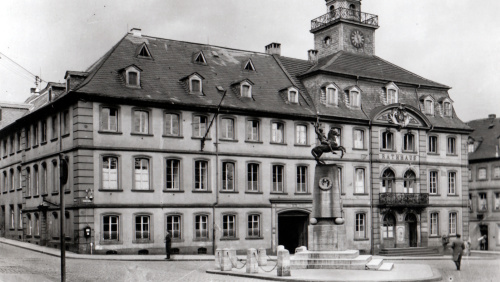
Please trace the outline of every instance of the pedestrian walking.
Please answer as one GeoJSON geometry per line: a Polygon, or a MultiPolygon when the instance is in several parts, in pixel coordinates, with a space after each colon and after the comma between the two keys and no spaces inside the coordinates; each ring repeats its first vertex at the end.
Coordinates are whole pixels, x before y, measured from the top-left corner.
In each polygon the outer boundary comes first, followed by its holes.
{"type": "Polygon", "coordinates": [[[480,249],[482,250],[486,250],[487,248],[486,249],[487,243],[487,235],[483,235],[483,236],[479,238],[480,244],[480,249]]]}
{"type": "Polygon", "coordinates": [[[170,259],[171,249],[171,240],[172,236],[170,232],[167,229],[165,240],[166,256],[165,260],[166,259],[170,259]]]}
{"type": "Polygon", "coordinates": [[[453,251],[452,256],[452,258],[455,263],[457,270],[460,271],[461,261],[461,260],[463,253],[464,248],[465,250],[465,245],[463,241],[461,240],[461,236],[462,235],[458,234],[456,235],[456,239],[452,241],[451,247],[453,251]]]}

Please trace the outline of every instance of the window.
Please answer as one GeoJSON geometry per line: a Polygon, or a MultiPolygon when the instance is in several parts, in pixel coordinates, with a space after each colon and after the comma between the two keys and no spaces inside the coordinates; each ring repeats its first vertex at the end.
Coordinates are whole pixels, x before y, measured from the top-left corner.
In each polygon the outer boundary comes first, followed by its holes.
{"type": "Polygon", "coordinates": [[[284,141],[284,124],[279,122],[273,122],[272,125],[271,142],[276,143],[283,143],[284,141]]]}
{"type": "Polygon", "coordinates": [[[27,167],[26,170],[26,175],[25,180],[26,184],[26,196],[31,196],[32,185],[31,180],[31,171],[29,167],[27,167]]]}
{"type": "Polygon", "coordinates": [[[296,193],[307,193],[308,175],[308,173],[307,166],[297,166],[297,178],[296,189],[296,193]]]}
{"type": "Polygon", "coordinates": [[[70,132],[69,125],[69,111],[67,110],[63,112],[63,118],[62,125],[63,135],[69,134],[70,132]]]}
{"type": "Polygon", "coordinates": [[[40,181],[40,185],[42,194],[47,194],[47,189],[48,185],[47,180],[47,167],[46,163],[42,163],[41,168],[40,181]]]}
{"type": "Polygon", "coordinates": [[[258,141],[260,140],[259,133],[259,121],[257,120],[248,120],[246,123],[246,140],[249,141],[258,141]]]}
{"type": "Polygon", "coordinates": [[[32,219],[30,214],[28,214],[27,217],[27,235],[30,236],[32,235],[33,224],[32,219]]]}
{"type": "Polygon", "coordinates": [[[359,107],[360,105],[360,92],[353,90],[351,90],[348,95],[346,95],[347,100],[347,104],[353,107],[359,107]]]}
{"type": "Polygon", "coordinates": [[[414,190],[416,181],[416,177],[415,173],[411,170],[409,170],[405,172],[404,177],[404,184],[403,182],[404,193],[414,193],[414,190]]]}
{"type": "Polygon", "coordinates": [[[40,236],[40,218],[38,213],[35,213],[34,216],[34,235],[36,236],[40,236]]]}
{"type": "Polygon", "coordinates": [[[467,152],[469,153],[473,153],[475,149],[474,143],[472,142],[473,143],[468,143],[467,146],[467,152]]]}
{"type": "Polygon", "coordinates": [[[195,161],[195,185],[194,189],[198,191],[207,191],[208,189],[208,162],[206,161],[195,161]]]}
{"type": "MultiPolygon", "coordinates": [[[[39,141],[39,132],[38,125],[36,122],[33,126],[33,146],[37,146],[39,141]]],[[[6,141],[5,143],[5,149],[6,147],[6,141]]],[[[4,151],[6,154],[6,149],[4,151]]]]}
{"type": "Polygon", "coordinates": [[[394,136],[392,132],[388,131],[384,131],[382,134],[382,149],[387,150],[393,150],[394,146],[394,136]]]}
{"type": "Polygon", "coordinates": [[[296,125],[296,144],[301,145],[307,145],[307,126],[305,125],[296,125]]]}
{"type": "Polygon", "coordinates": [[[354,132],[354,141],[353,148],[358,149],[363,149],[364,147],[364,130],[355,129],[354,132]]]}
{"type": "Polygon", "coordinates": [[[438,192],[438,172],[436,171],[430,171],[429,174],[429,193],[432,194],[436,195],[438,192]]]}
{"type": "Polygon", "coordinates": [[[439,216],[438,218],[439,214],[437,213],[431,213],[430,216],[430,235],[433,236],[438,236],[438,227],[439,221],[438,223],[439,216]]]}
{"type": "Polygon", "coordinates": [[[328,86],[327,88],[326,86],[326,104],[329,105],[338,105],[338,89],[332,86],[328,86]]]}
{"type": "Polygon", "coordinates": [[[434,102],[430,99],[426,99],[424,102],[424,108],[425,114],[430,115],[434,115],[434,102]]]}
{"type": "Polygon", "coordinates": [[[8,190],[8,176],[6,171],[4,171],[2,175],[2,186],[1,188],[2,192],[7,192],[8,190]]]}
{"type": "Polygon", "coordinates": [[[222,165],[222,191],[235,191],[235,167],[234,163],[230,162],[223,162],[222,165]]]}
{"type": "Polygon", "coordinates": [[[494,204],[493,210],[496,211],[500,211],[500,193],[495,193],[494,204]]]}
{"type": "Polygon", "coordinates": [[[103,231],[102,229],[103,236],[103,240],[106,241],[119,241],[120,238],[119,233],[119,216],[115,215],[105,215],[107,216],[103,216],[103,231]]]}
{"type": "Polygon", "coordinates": [[[453,137],[448,137],[447,140],[447,154],[451,154],[455,155],[457,153],[456,150],[456,139],[453,137]]]}
{"type": "Polygon", "coordinates": [[[180,136],[180,119],[178,114],[169,113],[165,113],[165,123],[164,134],[168,136],[180,136]]]}
{"type": "Polygon", "coordinates": [[[31,147],[31,136],[30,127],[26,127],[25,130],[25,137],[26,141],[25,148],[27,149],[31,147]]]}
{"type": "Polygon", "coordinates": [[[472,181],[472,172],[471,168],[468,168],[468,180],[471,181],[472,181]]]}
{"type": "Polygon", "coordinates": [[[137,68],[133,66],[130,66],[125,69],[125,73],[126,85],[128,86],[135,87],[139,87],[140,85],[140,70],[137,68]]]}
{"type": "Polygon", "coordinates": [[[17,209],[18,213],[17,214],[17,223],[18,223],[17,227],[18,229],[22,229],[23,227],[22,210],[22,205],[20,204],[18,204],[17,209]]]}
{"type": "Polygon", "coordinates": [[[242,82],[240,87],[241,87],[240,91],[241,93],[241,97],[245,97],[250,98],[252,97],[252,88],[250,84],[246,82],[242,82]]]}
{"type": "Polygon", "coordinates": [[[22,150],[21,144],[21,140],[22,136],[20,130],[18,133],[17,131],[16,139],[16,143],[17,149],[18,151],[22,150]]]}
{"type": "Polygon", "coordinates": [[[14,169],[11,168],[9,174],[9,189],[10,191],[14,191],[15,189],[15,180],[14,169]]]}
{"type": "Polygon", "coordinates": [[[272,192],[280,193],[284,192],[283,187],[284,189],[284,166],[282,165],[273,165],[272,167],[273,185],[272,192]]]}
{"type": "Polygon", "coordinates": [[[195,62],[197,63],[206,64],[206,60],[204,55],[203,52],[200,51],[195,57],[195,62]]]}
{"type": "Polygon", "coordinates": [[[138,240],[150,240],[151,236],[150,231],[150,216],[146,215],[140,215],[135,217],[135,239],[138,240]]]}
{"type": "Polygon", "coordinates": [[[133,131],[134,133],[147,134],[149,133],[149,111],[141,110],[134,110],[133,113],[133,131]]]}
{"type": "Polygon", "coordinates": [[[332,41],[331,37],[328,36],[324,38],[323,41],[325,46],[329,46],[332,42],[332,41]]]}
{"type": "Polygon", "coordinates": [[[149,159],[145,158],[135,158],[134,161],[134,189],[141,190],[149,190],[150,188],[150,168],[149,159]]]}
{"type": "Polygon", "coordinates": [[[470,193],[469,192],[469,197],[468,202],[469,212],[473,212],[474,211],[473,202],[472,198],[473,198],[472,194],[470,193]]]}
{"type": "Polygon", "coordinates": [[[500,178],[500,166],[497,166],[493,168],[493,178],[497,179],[500,178]]]}
{"type": "Polygon", "coordinates": [[[10,220],[9,225],[10,229],[14,229],[15,227],[15,214],[14,205],[10,205],[9,207],[10,211],[10,220]]]}
{"type": "Polygon", "coordinates": [[[457,233],[457,214],[456,212],[453,212],[449,213],[449,226],[448,235],[456,235],[457,233]]]}
{"type": "Polygon", "coordinates": [[[58,116],[52,116],[51,119],[51,138],[53,139],[57,138],[58,134],[57,117],[58,116]]]}
{"type": "Polygon", "coordinates": [[[42,120],[41,123],[41,141],[42,143],[47,142],[47,124],[46,120],[42,120]]]}
{"type": "Polygon", "coordinates": [[[15,150],[15,143],[14,138],[15,140],[15,134],[12,134],[10,137],[10,143],[9,141],[10,150],[10,154],[14,154],[15,150]]]}
{"type": "Polygon", "coordinates": [[[390,104],[397,103],[397,93],[395,89],[388,89],[387,92],[387,104],[390,104]]]}
{"type": "Polygon", "coordinates": [[[355,239],[365,239],[366,237],[366,215],[363,213],[358,213],[356,214],[355,231],[355,239]]]}
{"type": "Polygon", "coordinates": [[[478,193],[478,211],[483,212],[487,211],[487,194],[485,193],[478,193]]]}
{"type": "Polygon", "coordinates": [[[394,215],[390,214],[386,214],[383,219],[382,234],[383,238],[392,239],[394,238],[394,233],[395,219],[394,215]]]}
{"type": "Polygon", "coordinates": [[[390,169],[386,169],[383,173],[382,175],[382,179],[381,192],[383,193],[387,193],[385,192],[391,193],[393,192],[393,188],[395,185],[395,176],[394,172],[390,169]]]}
{"type": "Polygon", "coordinates": [[[260,215],[256,214],[251,214],[253,215],[248,215],[247,235],[249,237],[260,237],[260,215]]]}
{"type": "Polygon", "coordinates": [[[33,182],[33,191],[34,189],[33,195],[35,196],[39,195],[39,187],[40,189],[39,182],[39,169],[37,165],[36,165],[32,168],[34,169],[33,182]]]}
{"type": "Polygon", "coordinates": [[[64,228],[65,226],[64,235],[67,241],[68,240],[73,237],[72,235],[74,231],[73,223],[71,220],[70,212],[66,210],[65,215],[65,223],[64,228]]]}
{"type": "Polygon", "coordinates": [[[342,167],[337,166],[337,182],[339,189],[339,190],[343,195],[345,192],[343,186],[343,178],[342,167]]]}
{"type": "Polygon", "coordinates": [[[355,193],[365,193],[365,170],[362,168],[357,168],[355,171],[355,193]]]}
{"type": "Polygon", "coordinates": [[[118,158],[116,157],[107,156],[102,158],[102,189],[118,189],[118,158]]]}
{"type": "Polygon", "coordinates": [[[404,134],[403,146],[403,150],[412,152],[415,151],[415,137],[412,133],[408,132],[407,134],[404,134]]]}
{"type": "Polygon", "coordinates": [[[298,90],[294,89],[296,88],[291,88],[290,90],[289,88],[288,95],[288,101],[291,103],[298,103],[298,90]]]}
{"type": "Polygon", "coordinates": [[[150,58],[151,56],[149,51],[146,45],[144,44],[140,50],[139,54],[137,55],[140,57],[150,58]]]}
{"type": "Polygon", "coordinates": [[[234,120],[230,118],[222,118],[221,121],[221,138],[224,139],[234,139],[234,120]]]}
{"type": "Polygon", "coordinates": [[[205,134],[207,129],[207,125],[208,120],[206,116],[195,115],[194,117],[193,124],[193,137],[204,137],[205,134]]]}
{"type": "Polygon", "coordinates": [[[60,226],[59,228],[60,221],[58,217],[58,213],[56,212],[52,212],[51,217],[50,231],[51,237],[55,239],[59,238],[60,226]]]}
{"type": "Polygon", "coordinates": [[[478,171],[478,180],[486,180],[487,178],[487,169],[485,168],[479,168],[478,171]]]}
{"type": "Polygon", "coordinates": [[[248,180],[247,190],[253,192],[258,192],[259,190],[259,164],[251,163],[250,162],[247,166],[247,182],[248,180]]]}
{"type": "Polygon", "coordinates": [[[454,195],[455,193],[456,195],[456,172],[448,172],[448,194],[454,195]]]}
{"type": "Polygon", "coordinates": [[[166,218],[166,230],[172,235],[172,239],[181,239],[181,216],[179,215],[168,215],[166,218]]]}
{"type": "Polygon", "coordinates": [[[450,102],[444,102],[444,116],[449,117],[453,116],[452,115],[452,107],[450,102]]]}
{"type": "Polygon", "coordinates": [[[195,75],[194,75],[189,78],[189,88],[191,93],[202,93],[202,82],[201,78],[195,75]]]}
{"type": "Polygon", "coordinates": [[[104,107],[102,109],[101,107],[101,112],[100,129],[103,131],[117,132],[118,130],[118,110],[114,108],[104,107]]]}
{"type": "Polygon", "coordinates": [[[59,184],[58,169],[58,165],[56,160],[53,160],[52,163],[52,172],[51,176],[52,180],[52,193],[60,191],[59,190],[59,184]]]}
{"type": "Polygon", "coordinates": [[[433,153],[437,154],[438,150],[437,152],[438,139],[437,136],[429,136],[428,139],[428,151],[429,153],[433,153]]]}
{"type": "Polygon", "coordinates": [[[175,159],[167,159],[166,162],[166,190],[179,190],[180,188],[180,161],[175,159]]]}
{"type": "Polygon", "coordinates": [[[236,216],[234,215],[223,215],[223,226],[222,228],[223,232],[222,237],[227,238],[236,238],[236,216]]]}
{"type": "Polygon", "coordinates": [[[255,71],[255,68],[251,60],[249,59],[246,64],[245,63],[244,69],[250,71],[255,71]]]}
{"type": "Polygon", "coordinates": [[[207,239],[209,238],[208,233],[208,216],[206,215],[196,215],[195,218],[195,238],[198,239],[207,239]]]}

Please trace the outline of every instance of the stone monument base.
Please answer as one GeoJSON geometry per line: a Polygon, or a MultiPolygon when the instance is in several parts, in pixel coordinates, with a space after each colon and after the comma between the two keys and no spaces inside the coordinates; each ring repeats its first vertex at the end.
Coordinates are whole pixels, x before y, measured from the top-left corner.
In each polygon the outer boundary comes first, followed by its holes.
{"type": "Polygon", "coordinates": [[[340,225],[328,224],[319,224],[315,225],[308,225],[308,249],[311,251],[343,251],[347,249],[345,244],[346,240],[346,228],[345,224],[340,225]]]}

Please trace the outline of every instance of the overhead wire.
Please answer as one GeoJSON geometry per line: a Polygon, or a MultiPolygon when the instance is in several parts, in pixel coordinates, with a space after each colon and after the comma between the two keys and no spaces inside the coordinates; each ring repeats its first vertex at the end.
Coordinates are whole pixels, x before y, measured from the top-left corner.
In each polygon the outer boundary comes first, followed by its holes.
{"type": "MultiPolygon", "coordinates": [[[[0,53],[0,62],[11,63],[30,75],[31,75],[30,79],[35,79],[35,84],[38,84],[38,82],[48,82],[44,80],[39,76],[34,74],[12,59],[8,57],[8,56],[1,52],[0,53]],[[3,60],[4,58],[8,60],[3,60]]],[[[8,70],[12,72],[18,71],[17,74],[20,74],[19,70],[15,70],[13,67],[12,69],[8,70]]]]}

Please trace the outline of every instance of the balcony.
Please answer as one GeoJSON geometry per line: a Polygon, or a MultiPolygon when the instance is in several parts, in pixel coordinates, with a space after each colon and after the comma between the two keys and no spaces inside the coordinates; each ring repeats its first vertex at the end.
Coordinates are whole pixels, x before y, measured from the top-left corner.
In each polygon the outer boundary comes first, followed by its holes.
{"type": "Polygon", "coordinates": [[[429,202],[429,193],[380,193],[379,204],[380,206],[391,207],[409,207],[407,208],[416,207],[424,207],[428,206],[429,202]]]}
{"type": "Polygon", "coordinates": [[[351,9],[343,8],[339,8],[334,10],[311,21],[311,32],[314,32],[323,28],[341,19],[352,21],[364,24],[375,27],[378,27],[378,16],[376,15],[366,13],[351,9]]]}

